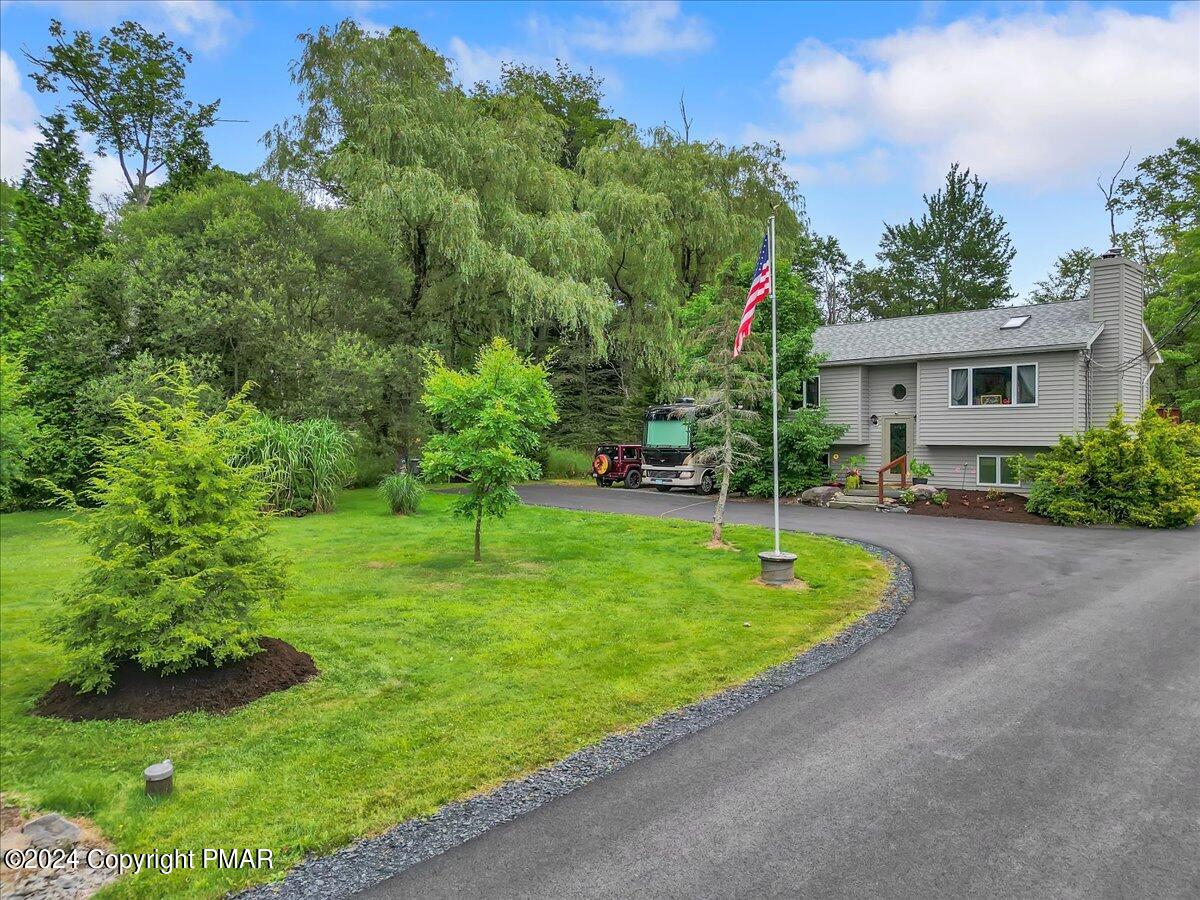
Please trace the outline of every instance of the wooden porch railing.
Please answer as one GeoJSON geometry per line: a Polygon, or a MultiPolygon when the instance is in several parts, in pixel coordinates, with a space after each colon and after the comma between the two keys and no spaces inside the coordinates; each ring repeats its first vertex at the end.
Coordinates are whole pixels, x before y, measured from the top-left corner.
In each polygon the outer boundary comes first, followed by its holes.
{"type": "Polygon", "coordinates": [[[878,503],[882,504],[884,499],[884,482],[883,477],[884,473],[890,471],[899,466],[901,475],[901,489],[907,488],[907,455],[904,454],[896,458],[877,470],[878,503]]]}

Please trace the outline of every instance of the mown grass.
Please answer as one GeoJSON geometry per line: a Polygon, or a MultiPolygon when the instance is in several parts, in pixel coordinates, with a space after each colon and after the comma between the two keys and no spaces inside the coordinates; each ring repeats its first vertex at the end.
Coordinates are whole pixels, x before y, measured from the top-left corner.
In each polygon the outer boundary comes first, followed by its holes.
{"type": "Polygon", "coordinates": [[[859,549],[818,537],[784,536],[812,590],[802,593],[756,586],[757,549],[770,544],[764,529],[730,526],[725,535],[742,553],[705,550],[706,525],[524,507],[485,529],[483,564],[471,563],[470,524],[448,516],[449,497],[429,494],[419,516],[398,519],[370,489],[343,494],[333,514],[277,521],[273,539],[294,558],[290,588],[265,630],[312,654],[322,673],[317,680],[219,717],[192,713],[156,723],[109,722],[69,723],[30,716],[31,704],[63,673],[59,653],[40,636],[39,625],[55,612],[53,597],[77,572],[81,550],[48,512],[0,517],[0,784],[5,793],[35,807],[91,817],[122,851],[266,846],[276,852],[275,874],[241,870],[146,873],[120,880],[107,893],[119,897],[212,896],[275,876],[308,853],[328,850],[565,756],[584,745],[739,681],[817,642],[876,605],[887,578],[884,566],[859,549]],[[154,803],[142,793],[141,769],[168,756],[176,765],[176,794],[154,803]]]}

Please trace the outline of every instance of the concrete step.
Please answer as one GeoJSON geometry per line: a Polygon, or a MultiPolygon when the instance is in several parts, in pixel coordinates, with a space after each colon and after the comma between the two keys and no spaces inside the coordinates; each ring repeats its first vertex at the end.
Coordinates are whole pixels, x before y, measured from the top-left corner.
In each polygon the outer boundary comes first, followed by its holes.
{"type": "MultiPolygon", "coordinates": [[[[873,486],[862,486],[851,491],[844,492],[847,496],[862,497],[878,497],[877,487],[873,486]]],[[[902,489],[898,486],[885,486],[884,491],[884,497],[898,498],[902,489]]]]}
{"type": "Polygon", "coordinates": [[[863,496],[844,496],[832,500],[828,503],[829,508],[842,509],[865,509],[874,510],[877,505],[876,500],[872,498],[863,496]]]}

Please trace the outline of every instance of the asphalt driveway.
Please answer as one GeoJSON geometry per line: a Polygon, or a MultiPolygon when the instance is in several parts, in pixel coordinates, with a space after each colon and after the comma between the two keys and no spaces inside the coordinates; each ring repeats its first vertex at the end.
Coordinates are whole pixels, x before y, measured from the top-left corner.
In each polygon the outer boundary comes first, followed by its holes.
{"type": "MultiPolygon", "coordinates": [[[[365,897],[588,897],[935,896],[1200,897],[1200,530],[1165,532],[1072,529],[790,507],[783,508],[784,527],[857,538],[890,547],[915,569],[916,601],[897,627],[847,660],[728,719],[376,886],[365,897]]],[[[708,519],[712,504],[692,495],[536,485],[522,490],[526,502],[571,508],[708,519]]],[[[767,504],[731,503],[730,521],[770,524],[767,504]]]]}

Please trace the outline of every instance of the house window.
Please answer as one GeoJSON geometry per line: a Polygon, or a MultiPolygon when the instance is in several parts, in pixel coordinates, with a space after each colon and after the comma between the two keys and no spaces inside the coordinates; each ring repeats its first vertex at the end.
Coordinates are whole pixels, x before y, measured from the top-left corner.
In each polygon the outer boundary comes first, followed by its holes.
{"type": "Polygon", "coordinates": [[[977,459],[977,484],[981,486],[1008,487],[1020,487],[1019,469],[1021,456],[987,455],[979,455],[977,459]]]}
{"type": "Polygon", "coordinates": [[[820,376],[814,378],[805,380],[801,394],[801,406],[804,408],[813,408],[819,406],[820,402],[820,376]]]}
{"type": "Polygon", "coordinates": [[[891,390],[892,397],[897,400],[903,400],[906,396],[907,390],[904,384],[894,384],[891,390]]]}
{"type": "Polygon", "coordinates": [[[1036,364],[950,368],[949,395],[950,406],[990,406],[1037,405],[1038,369],[1036,364]]]}

